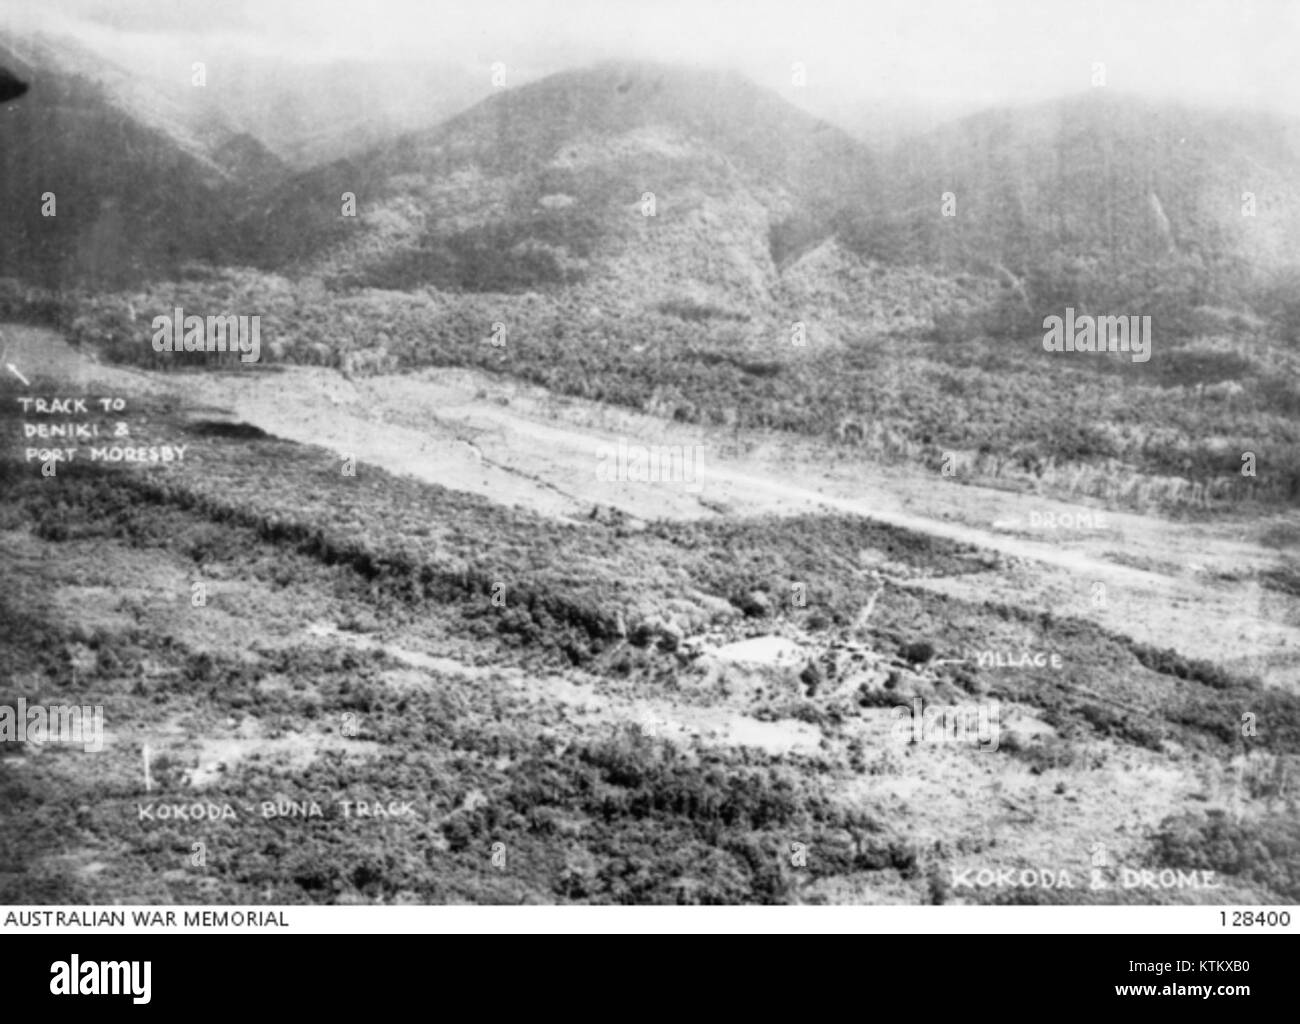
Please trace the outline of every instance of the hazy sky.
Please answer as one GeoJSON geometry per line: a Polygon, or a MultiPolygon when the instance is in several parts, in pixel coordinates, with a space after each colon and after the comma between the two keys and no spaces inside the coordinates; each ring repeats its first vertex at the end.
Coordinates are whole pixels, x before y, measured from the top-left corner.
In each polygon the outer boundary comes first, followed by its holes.
{"type": "Polygon", "coordinates": [[[824,107],[899,97],[966,106],[1037,98],[1088,89],[1094,61],[1106,62],[1108,86],[1118,89],[1300,111],[1300,0],[776,0],[418,0],[0,0],[0,29],[42,27],[73,32],[83,40],[143,62],[188,62],[215,51],[248,53],[300,62],[352,58],[430,60],[483,71],[499,60],[523,78],[608,57],[629,56],[737,67],[757,81],[791,95],[791,65],[800,60],[807,67],[807,102],[824,107]]]}

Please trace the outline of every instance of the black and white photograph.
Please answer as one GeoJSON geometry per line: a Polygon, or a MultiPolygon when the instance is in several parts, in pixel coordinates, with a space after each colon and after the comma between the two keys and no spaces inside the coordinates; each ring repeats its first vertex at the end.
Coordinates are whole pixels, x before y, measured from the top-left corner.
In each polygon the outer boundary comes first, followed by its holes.
{"type": "MultiPolygon", "coordinates": [[[[486,908],[802,907],[853,915],[974,913],[1203,908],[1198,927],[1288,928],[1300,883],[1300,3],[1208,0],[666,0],[24,0],[0,5],[0,914],[7,928],[127,920],[277,930],[300,908],[486,908]]],[[[83,973],[69,961],[50,991],[75,995],[83,973]]]]}

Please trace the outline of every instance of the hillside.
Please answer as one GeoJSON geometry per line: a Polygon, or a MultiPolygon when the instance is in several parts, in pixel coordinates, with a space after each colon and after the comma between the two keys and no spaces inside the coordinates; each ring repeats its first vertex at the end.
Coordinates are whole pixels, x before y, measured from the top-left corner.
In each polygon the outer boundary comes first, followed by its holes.
{"type": "Polygon", "coordinates": [[[0,250],[0,272],[55,286],[107,286],[174,271],[185,259],[222,259],[222,225],[228,224],[230,203],[280,172],[280,162],[251,137],[215,123],[197,135],[163,99],[133,92],[129,75],[68,44],[44,42],[0,47],[0,63],[31,85],[28,94],[8,107],[0,126],[0,215],[7,227],[6,242],[0,250]],[[55,194],[52,216],[44,210],[46,192],[55,194]]]}
{"type": "MultiPolygon", "coordinates": [[[[335,285],[493,293],[574,289],[585,307],[655,309],[671,303],[737,318],[785,316],[783,273],[833,236],[851,257],[892,267],[923,266],[935,273],[935,293],[950,293],[953,275],[968,272],[1013,286],[1012,294],[976,311],[959,310],[958,332],[1020,334],[1059,307],[1151,312],[1165,329],[1189,336],[1204,328],[1190,311],[1219,305],[1295,320],[1286,299],[1300,255],[1299,153],[1294,127],[1266,115],[1236,116],[1099,91],[1034,106],[986,111],[906,140],[878,159],[850,136],[736,75],[648,64],[607,64],[500,92],[443,125],[290,179],[244,223],[245,262],[317,273],[335,285]],[[357,196],[356,218],[340,215],[344,191],[357,196]],[[942,196],[955,195],[955,217],[941,214],[942,196]],[[643,196],[654,193],[655,216],[645,216],[643,196]]],[[[928,310],[905,309],[901,315],[928,319],[928,310]]]]}
{"type": "Polygon", "coordinates": [[[918,262],[989,273],[1003,268],[1028,281],[1034,314],[1041,320],[1040,305],[1185,305],[1233,303],[1300,261],[1300,139],[1296,126],[1267,115],[1209,111],[1093,89],[1091,93],[1033,106],[985,111],[900,144],[881,162],[886,202],[865,212],[842,234],[855,251],[891,262],[918,262]],[[956,216],[941,216],[942,195],[955,194],[956,216]],[[1244,193],[1254,194],[1254,214],[1249,216],[1244,193]]]}
{"type": "Polygon", "coordinates": [[[96,101],[165,137],[203,167],[209,184],[243,183],[248,186],[262,186],[287,170],[284,164],[241,119],[228,116],[222,109],[226,82],[207,81],[212,72],[205,64],[203,88],[194,85],[192,63],[177,62],[173,74],[161,78],[157,72],[131,65],[127,58],[102,53],[68,36],[40,34],[12,38],[7,45],[13,56],[46,77],[74,78],[97,91],[96,101]]]}
{"type": "Polygon", "coordinates": [[[841,207],[877,187],[871,158],[848,136],[734,75],[639,64],[608,64],[501,92],[433,131],[406,135],[386,147],[295,177],[245,227],[263,264],[296,263],[349,283],[405,290],[423,285],[474,291],[509,291],[590,283],[610,302],[693,300],[737,309],[769,297],[778,263],[795,246],[824,238],[841,207]],[[357,218],[340,216],[343,192],[357,195],[357,218]],[[654,193],[654,216],[644,213],[646,192],[654,193]]]}

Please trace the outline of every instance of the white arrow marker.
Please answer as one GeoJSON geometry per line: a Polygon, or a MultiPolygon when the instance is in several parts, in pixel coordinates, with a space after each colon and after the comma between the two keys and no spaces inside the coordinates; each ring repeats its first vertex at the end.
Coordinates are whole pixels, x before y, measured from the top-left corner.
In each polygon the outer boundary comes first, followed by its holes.
{"type": "Polygon", "coordinates": [[[937,660],[929,663],[933,665],[962,664],[969,663],[969,659],[947,659],[943,660],[937,660]]]}
{"type": "Polygon", "coordinates": [[[152,782],[150,770],[150,753],[148,743],[143,745],[142,752],[146,792],[151,792],[152,786],[152,782]]]}
{"type": "Polygon", "coordinates": [[[7,364],[7,369],[21,380],[25,386],[30,386],[29,382],[18,370],[12,362],[7,364]]]}

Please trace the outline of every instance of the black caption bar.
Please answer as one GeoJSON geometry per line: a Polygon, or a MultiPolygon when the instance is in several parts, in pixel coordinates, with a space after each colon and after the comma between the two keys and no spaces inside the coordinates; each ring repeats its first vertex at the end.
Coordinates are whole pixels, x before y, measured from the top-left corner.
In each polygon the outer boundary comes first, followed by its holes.
{"type": "Polygon", "coordinates": [[[657,993],[681,1009],[688,1003],[697,1010],[717,999],[730,1015],[751,998],[761,1006],[778,991],[787,991],[805,1011],[850,995],[866,1011],[915,1001],[917,1011],[971,1012],[978,1007],[1112,1009],[1127,1003],[1135,1013],[1203,1010],[1217,1015],[1294,1007],[1296,947],[1290,936],[775,936],[760,945],[748,936],[577,937],[572,940],[414,935],[161,935],[19,936],[0,938],[0,971],[7,1010],[46,1013],[177,1013],[208,1005],[323,1013],[334,1019],[347,1011],[397,1010],[440,991],[498,1013],[516,1000],[535,1011],[541,1005],[627,1006],[629,995],[657,993]]]}

